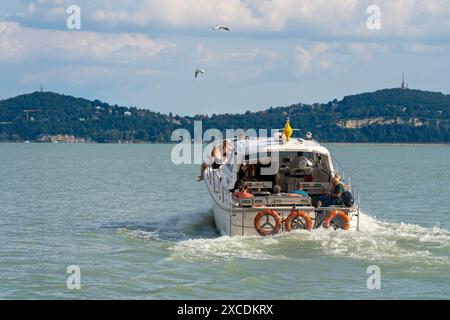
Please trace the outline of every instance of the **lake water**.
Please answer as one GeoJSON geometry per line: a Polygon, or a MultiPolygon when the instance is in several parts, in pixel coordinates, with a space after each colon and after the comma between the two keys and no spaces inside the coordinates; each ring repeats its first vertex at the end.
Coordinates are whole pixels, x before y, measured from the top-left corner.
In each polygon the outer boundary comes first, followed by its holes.
{"type": "Polygon", "coordinates": [[[170,161],[171,145],[124,145],[0,144],[0,299],[99,299],[118,298],[145,299],[375,299],[388,298],[450,299],[450,146],[328,145],[330,149],[343,165],[360,191],[363,211],[361,232],[326,231],[298,232],[272,237],[219,237],[215,229],[210,201],[205,185],[196,181],[198,166],[189,165],[175,166],[170,161]],[[81,270],[81,290],[69,290],[66,286],[68,265],[78,265],[81,270]],[[381,272],[381,290],[367,288],[367,267],[377,265],[381,272]]]}

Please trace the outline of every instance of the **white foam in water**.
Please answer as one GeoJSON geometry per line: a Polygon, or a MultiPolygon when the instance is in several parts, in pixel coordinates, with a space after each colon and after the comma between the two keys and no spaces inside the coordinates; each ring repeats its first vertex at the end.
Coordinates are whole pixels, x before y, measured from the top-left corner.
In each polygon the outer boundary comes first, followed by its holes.
{"type": "Polygon", "coordinates": [[[302,236],[311,238],[320,242],[324,252],[338,256],[346,256],[357,259],[373,261],[381,261],[389,263],[404,262],[408,261],[410,262],[426,264],[449,264],[448,249],[447,254],[441,255],[431,253],[437,249],[449,248],[450,238],[450,232],[437,227],[431,228],[427,228],[416,225],[400,223],[401,224],[383,223],[378,221],[365,214],[361,214],[361,219],[360,232],[354,231],[334,231],[319,229],[306,234],[302,232],[302,236]]]}
{"type": "Polygon", "coordinates": [[[170,249],[172,252],[169,259],[178,259],[194,261],[204,260],[211,261],[222,261],[228,258],[241,258],[259,260],[283,260],[287,258],[281,254],[271,254],[267,250],[278,244],[278,239],[274,237],[263,238],[254,236],[250,237],[232,237],[224,236],[213,239],[199,239],[183,241],[177,243],[170,249]]]}
{"type": "Polygon", "coordinates": [[[157,232],[153,232],[140,230],[132,230],[124,228],[119,228],[116,230],[117,234],[121,235],[125,237],[140,239],[147,240],[160,240],[157,232]]]}
{"type": "Polygon", "coordinates": [[[124,237],[167,242],[171,242],[191,239],[196,238],[213,238],[217,237],[217,232],[215,228],[213,219],[212,212],[207,213],[203,212],[197,212],[195,213],[189,213],[174,215],[161,216],[160,218],[148,223],[132,223],[121,225],[116,227],[116,232],[124,237]]]}
{"type": "Polygon", "coordinates": [[[317,229],[310,232],[298,231],[278,235],[273,237],[262,238],[258,236],[246,237],[223,237],[212,239],[197,239],[178,242],[171,249],[170,259],[183,259],[195,261],[202,260],[223,260],[229,258],[240,258],[261,260],[274,259],[294,259],[306,255],[310,257],[317,255],[329,255],[371,261],[381,261],[385,263],[410,263],[427,265],[432,264],[449,265],[450,232],[437,227],[427,228],[412,224],[399,223],[401,224],[380,222],[365,214],[361,213],[360,231],[350,231],[317,229]],[[301,249],[294,252],[282,252],[285,247],[287,251],[292,241],[313,242],[308,247],[308,252],[302,252],[301,249]]]}

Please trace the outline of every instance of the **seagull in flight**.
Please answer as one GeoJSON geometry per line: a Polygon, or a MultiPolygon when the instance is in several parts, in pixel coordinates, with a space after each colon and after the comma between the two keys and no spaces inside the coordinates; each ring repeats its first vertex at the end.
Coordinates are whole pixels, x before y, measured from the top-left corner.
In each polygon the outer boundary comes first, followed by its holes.
{"type": "Polygon", "coordinates": [[[199,74],[201,74],[205,73],[205,70],[201,69],[196,69],[195,72],[195,78],[197,78],[199,74]]]}
{"type": "Polygon", "coordinates": [[[211,29],[216,30],[221,30],[230,31],[232,30],[228,27],[224,25],[217,25],[215,26],[211,29]]]}

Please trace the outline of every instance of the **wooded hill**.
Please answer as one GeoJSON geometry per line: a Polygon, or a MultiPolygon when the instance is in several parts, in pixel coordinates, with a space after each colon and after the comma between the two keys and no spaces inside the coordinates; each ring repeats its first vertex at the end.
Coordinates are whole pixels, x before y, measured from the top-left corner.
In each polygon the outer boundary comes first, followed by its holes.
{"type": "Polygon", "coordinates": [[[307,131],[313,132],[315,138],[324,142],[450,142],[450,95],[419,90],[385,89],[379,91],[348,96],[340,101],[336,100],[326,103],[306,104],[301,103],[283,107],[273,107],[257,112],[248,111],[242,114],[229,114],[185,116],[160,113],[134,107],[123,107],[109,104],[96,100],[92,101],[51,92],[35,92],[0,101],[0,141],[36,141],[40,135],[68,134],[96,142],[113,142],[122,141],[145,142],[169,142],[172,131],[178,128],[185,128],[192,131],[194,120],[203,120],[203,130],[215,128],[223,131],[227,129],[269,129],[283,127],[289,113],[292,127],[301,129],[303,133],[307,131]]]}

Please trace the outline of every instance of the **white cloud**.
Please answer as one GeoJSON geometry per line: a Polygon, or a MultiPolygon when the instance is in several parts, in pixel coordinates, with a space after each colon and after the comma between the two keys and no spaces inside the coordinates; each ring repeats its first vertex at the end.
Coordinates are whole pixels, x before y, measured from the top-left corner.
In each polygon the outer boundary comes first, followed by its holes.
{"type": "Polygon", "coordinates": [[[253,49],[241,51],[235,51],[231,52],[230,57],[230,59],[235,60],[242,62],[246,62],[258,60],[276,60],[280,57],[278,53],[274,51],[269,49],[253,48],[253,49]]]}
{"type": "Polygon", "coordinates": [[[221,63],[229,61],[232,61],[240,63],[253,63],[260,62],[273,61],[279,59],[280,55],[277,51],[271,49],[263,48],[243,48],[239,49],[221,48],[215,48],[206,46],[203,42],[198,42],[196,48],[195,53],[195,57],[199,62],[211,64],[212,63],[221,63]]]}
{"type": "MultiPolygon", "coordinates": [[[[104,0],[94,1],[81,0],[76,2],[81,6],[83,19],[90,22],[90,28],[110,29],[128,27],[148,28],[149,32],[156,27],[183,29],[189,34],[193,29],[206,30],[218,23],[229,24],[236,33],[243,31],[266,32],[281,32],[292,33],[297,36],[313,38],[319,36],[371,38],[376,37],[397,37],[420,38],[436,36],[450,37],[450,1],[446,0],[335,0],[216,0],[161,0],[119,1],[104,0]],[[380,5],[381,12],[382,29],[378,31],[368,30],[365,23],[367,18],[366,8],[373,4],[380,5]]],[[[67,16],[64,9],[74,1],[68,0],[34,0],[21,11],[20,15],[36,23],[52,21],[56,22],[64,21],[67,16]]]]}
{"type": "Polygon", "coordinates": [[[439,45],[433,44],[419,43],[415,42],[417,43],[405,44],[403,47],[403,51],[422,55],[443,54],[448,54],[450,51],[450,44],[437,44],[439,45]]]}
{"type": "Polygon", "coordinates": [[[378,43],[358,42],[345,43],[339,42],[312,42],[309,46],[303,45],[299,45],[294,48],[294,64],[299,75],[310,74],[317,72],[333,71],[334,72],[347,71],[353,68],[357,64],[375,60],[378,58],[391,54],[393,49],[386,45],[378,43]]]}
{"type": "Polygon", "coordinates": [[[43,70],[38,71],[34,70],[32,72],[24,71],[20,74],[19,79],[20,84],[29,85],[39,83],[43,80],[55,83],[68,83],[72,85],[80,85],[88,83],[91,84],[98,84],[106,80],[110,80],[114,76],[120,76],[114,68],[103,66],[50,66],[43,70]]]}
{"type": "Polygon", "coordinates": [[[378,55],[382,54],[385,54],[389,52],[389,48],[386,46],[381,44],[375,43],[374,43],[353,42],[348,45],[350,52],[351,53],[364,60],[369,60],[367,61],[374,60],[378,55]]]}
{"type": "Polygon", "coordinates": [[[337,45],[320,42],[314,44],[310,49],[300,46],[295,47],[294,52],[294,62],[297,68],[298,74],[304,74],[315,71],[324,71],[329,70],[333,67],[336,57],[332,50],[336,48],[337,45]]]}
{"type": "Polygon", "coordinates": [[[89,14],[92,20],[99,23],[105,23],[115,25],[120,24],[142,26],[149,26],[160,25],[178,28],[209,28],[218,23],[229,24],[238,30],[259,29],[263,24],[263,19],[255,16],[252,10],[245,1],[235,0],[220,0],[216,1],[206,0],[185,1],[177,0],[148,0],[146,1],[131,1],[113,6],[97,5],[92,13],[89,14]]]}
{"type": "Polygon", "coordinates": [[[0,59],[11,59],[13,60],[31,58],[52,58],[57,60],[86,59],[92,59],[95,61],[106,61],[124,64],[138,62],[143,62],[160,56],[166,54],[172,54],[176,49],[176,45],[172,42],[161,40],[155,40],[141,34],[117,33],[119,34],[72,31],[65,31],[34,29],[23,27],[16,23],[12,22],[0,22],[1,37],[0,40],[0,59]]]}
{"type": "Polygon", "coordinates": [[[300,73],[305,73],[311,70],[312,66],[312,56],[310,52],[306,49],[300,46],[299,46],[295,48],[295,61],[297,66],[300,73]]]}
{"type": "MultiPolygon", "coordinates": [[[[263,77],[268,72],[272,70],[279,63],[280,53],[274,50],[266,48],[254,47],[246,45],[241,48],[242,44],[236,48],[225,47],[221,46],[207,46],[202,42],[198,42],[192,58],[197,67],[215,70],[215,75],[231,83],[240,83],[263,77]]],[[[210,73],[209,77],[214,76],[210,73]]]]}

